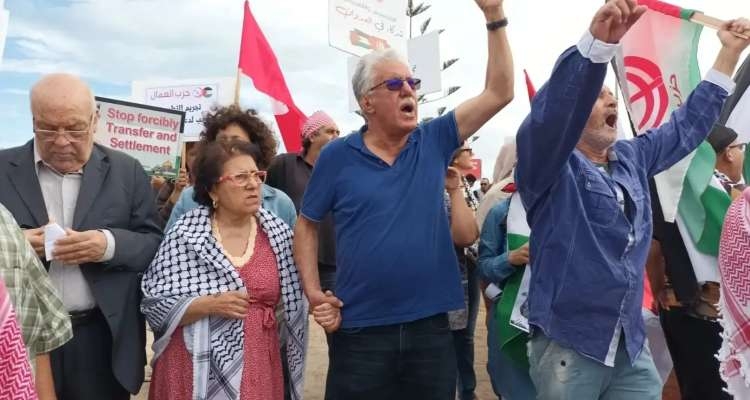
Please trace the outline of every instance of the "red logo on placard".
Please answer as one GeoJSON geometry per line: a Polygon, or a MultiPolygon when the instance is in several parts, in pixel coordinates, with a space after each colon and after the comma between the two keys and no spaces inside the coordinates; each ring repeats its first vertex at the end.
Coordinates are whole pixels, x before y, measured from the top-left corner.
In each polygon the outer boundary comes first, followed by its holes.
{"type": "Polygon", "coordinates": [[[669,105],[669,99],[667,90],[662,77],[662,73],[658,65],[645,58],[633,56],[628,56],[624,58],[624,63],[626,70],[626,78],[631,85],[635,86],[636,90],[629,100],[631,105],[641,100],[645,102],[644,112],[640,122],[638,122],[638,131],[648,128],[660,126],[664,119],[669,105]]]}

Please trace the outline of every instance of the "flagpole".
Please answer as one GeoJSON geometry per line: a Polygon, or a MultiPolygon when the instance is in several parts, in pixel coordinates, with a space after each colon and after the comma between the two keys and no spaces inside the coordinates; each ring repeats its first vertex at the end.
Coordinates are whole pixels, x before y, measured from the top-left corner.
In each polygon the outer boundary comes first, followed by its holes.
{"type": "Polygon", "coordinates": [[[234,104],[239,106],[240,97],[241,77],[241,68],[238,67],[237,72],[235,87],[234,98],[234,104]]]}
{"type": "Polygon", "coordinates": [[[186,148],[186,144],[183,140],[181,148],[181,156],[180,167],[181,169],[185,169],[186,167],[186,153],[187,155],[186,148]]]}
{"type": "MultiPolygon", "coordinates": [[[[719,19],[714,17],[709,16],[699,12],[695,12],[690,19],[690,21],[713,29],[720,30],[725,21],[719,19]]],[[[733,35],[746,40],[750,39],[750,36],[740,33],[732,32],[733,35]]]]}

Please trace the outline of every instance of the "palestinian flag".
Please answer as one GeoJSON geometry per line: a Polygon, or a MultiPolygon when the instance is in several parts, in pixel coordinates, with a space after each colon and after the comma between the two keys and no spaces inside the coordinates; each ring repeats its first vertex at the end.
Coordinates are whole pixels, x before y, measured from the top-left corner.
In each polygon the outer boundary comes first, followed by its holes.
{"type": "MultiPolygon", "coordinates": [[[[621,49],[614,61],[614,66],[618,80],[633,127],[637,134],[642,134],[647,130],[661,125],[668,120],[672,111],[681,105],[701,80],[697,59],[697,49],[703,26],[689,21],[695,11],[682,8],[656,0],[640,0],[639,4],[649,7],[646,12],[636,24],[632,27],[621,41],[621,49]]],[[[692,157],[688,157],[665,172],[655,177],[665,220],[671,222],[675,219],[683,181],[692,157]]]]}
{"type": "MultiPolygon", "coordinates": [[[[529,268],[524,267],[519,269],[506,280],[501,297],[496,308],[495,319],[499,325],[498,329],[501,349],[507,356],[526,369],[529,364],[527,355],[528,325],[526,299],[528,295],[528,291],[530,276],[529,268]]],[[[526,213],[521,201],[520,194],[516,192],[511,197],[507,220],[507,251],[517,250],[529,241],[530,231],[526,218],[526,213]]]]}
{"type": "MultiPolygon", "coordinates": [[[[750,143],[750,91],[747,90],[750,85],[750,56],[748,56],[735,76],[735,80],[737,85],[733,94],[726,102],[720,118],[719,123],[733,129],[738,133],[738,143],[750,143]]],[[[744,167],[744,176],[746,184],[750,179],[750,147],[746,147],[746,151],[744,167]]]]}
{"type": "MultiPolygon", "coordinates": [[[[683,192],[679,204],[678,225],[699,282],[711,281],[720,282],[717,259],[719,246],[719,242],[724,220],[732,199],[713,173],[716,161],[716,153],[709,144],[704,142],[696,152],[685,179],[683,192]]],[[[718,124],[730,127],[738,133],[738,143],[750,143],[750,92],[746,91],[750,83],[750,57],[745,61],[735,77],[737,84],[735,92],[725,103],[718,124]]],[[[747,183],[750,162],[745,161],[745,180],[747,183]]],[[[746,148],[746,160],[748,160],[748,149],[746,148]]]]}

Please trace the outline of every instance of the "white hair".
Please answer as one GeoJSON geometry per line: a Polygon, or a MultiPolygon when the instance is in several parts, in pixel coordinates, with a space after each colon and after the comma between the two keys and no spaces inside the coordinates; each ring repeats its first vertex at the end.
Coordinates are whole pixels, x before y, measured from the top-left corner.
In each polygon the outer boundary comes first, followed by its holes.
{"type": "Polygon", "coordinates": [[[359,102],[364,96],[376,83],[374,81],[374,69],[378,64],[389,61],[399,62],[405,65],[409,65],[405,58],[398,52],[391,48],[386,48],[373,51],[360,58],[352,78],[352,85],[355,98],[359,102]]]}

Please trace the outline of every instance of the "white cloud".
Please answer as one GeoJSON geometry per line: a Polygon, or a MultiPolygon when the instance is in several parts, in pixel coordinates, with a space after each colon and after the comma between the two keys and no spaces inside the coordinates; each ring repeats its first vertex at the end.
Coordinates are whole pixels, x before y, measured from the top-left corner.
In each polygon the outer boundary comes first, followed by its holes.
{"type": "Polygon", "coordinates": [[[8,88],[0,90],[0,93],[13,95],[20,96],[28,96],[29,94],[29,90],[8,88]]]}
{"type": "MultiPolygon", "coordinates": [[[[39,1],[15,0],[5,5],[11,12],[9,37],[21,55],[4,61],[0,71],[39,73],[63,70],[80,74],[88,79],[120,85],[129,85],[131,81],[164,78],[178,79],[211,76],[235,76],[243,12],[243,0],[105,0],[77,1],[65,6],[39,6],[39,1]]],[[[328,46],[327,0],[252,0],[251,5],[253,13],[274,49],[287,79],[287,83],[299,107],[308,114],[318,109],[324,109],[338,121],[344,131],[358,128],[362,119],[348,111],[346,87],[346,54],[328,46]]],[[[510,24],[508,28],[516,67],[516,100],[479,132],[480,138],[474,145],[475,151],[484,161],[485,175],[489,175],[497,152],[506,136],[513,135],[528,111],[522,68],[527,68],[538,88],[547,79],[558,55],[566,48],[575,44],[602,0],[580,0],[573,2],[542,0],[506,0],[505,5],[510,24]]],[[[428,12],[415,18],[414,29],[415,33],[426,16],[432,17],[430,29],[446,28],[441,37],[441,55],[443,59],[458,57],[460,61],[444,73],[444,87],[459,85],[462,89],[445,100],[421,106],[421,116],[434,115],[437,108],[443,106],[451,108],[483,89],[487,49],[484,19],[473,0],[427,0],[432,6],[428,12]]],[[[683,7],[701,7],[708,14],[723,18],[750,14],[750,3],[733,0],[714,0],[709,3],[698,0],[679,0],[683,7]]],[[[706,29],[701,45],[700,60],[704,71],[710,66],[719,44],[711,30],[706,29]]],[[[243,103],[268,112],[268,105],[245,84],[243,88],[243,103]]]]}

